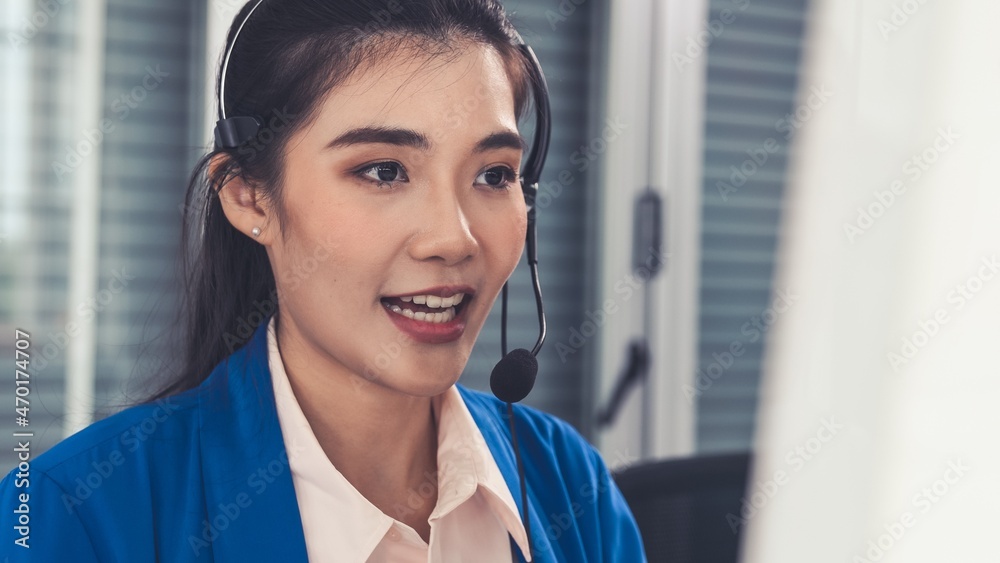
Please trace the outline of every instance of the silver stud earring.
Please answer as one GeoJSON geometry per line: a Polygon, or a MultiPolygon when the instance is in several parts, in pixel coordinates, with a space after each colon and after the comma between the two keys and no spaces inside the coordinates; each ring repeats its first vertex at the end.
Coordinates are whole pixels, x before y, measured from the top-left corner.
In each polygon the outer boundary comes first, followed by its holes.
{"type": "Polygon", "coordinates": [[[252,229],[252,233],[254,237],[258,237],[261,233],[261,229],[259,227],[255,227],[252,229]]]}

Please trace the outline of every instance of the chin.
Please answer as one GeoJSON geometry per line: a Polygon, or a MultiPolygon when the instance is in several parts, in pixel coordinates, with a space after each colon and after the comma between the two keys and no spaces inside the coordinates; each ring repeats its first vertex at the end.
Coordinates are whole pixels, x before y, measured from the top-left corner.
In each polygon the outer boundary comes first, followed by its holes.
{"type": "Polygon", "coordinates": [[[459,379],[457,378],[446,380],[443,379],[430,381],[426,380],[401,382],[400,385],[393,386],[396,391],[412,396],[423,397],[433,397],[439,395],[444,392],[459,379]]]}
{"type": "Polygon", "coordinates": [[[430,397],[438,395],[445,391],[459,380],[462,372],[461,367],[432,367],[434,363],[422,362],[409,372],[399,374],[399,378],[395,380],[400,384],[396,387],[401,391],[416,396],[430,397]]]}
{"type": "Polygon", "coordinates": [[[430,397],[438,395],[457,382],[466,366],[469,352],[465,346],[447,349],[437,345],[428,350],[416,350],[406,345],[401,354],[398,348],[389,350],[384,361],[373,361],[362,370],[363,379],[399,393],[415,396],[430,397]],[[380,363],[385,369],[379,369],[380,363]]]}

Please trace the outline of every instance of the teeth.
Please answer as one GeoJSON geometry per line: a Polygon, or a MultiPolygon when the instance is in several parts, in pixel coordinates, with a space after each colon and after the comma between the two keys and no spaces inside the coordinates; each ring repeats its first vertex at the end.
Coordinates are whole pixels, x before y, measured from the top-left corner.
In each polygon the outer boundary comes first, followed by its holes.
{"type": "Polygon", "coordinates": [[[463,301],[465,294],[458,293],[452,296],[443,298],[438,296],[428,295],[419,295],[403,297],[398,298],[403,302],[424,305],[433,308],[447,309],[457,305],[463,301]]]}
{"type": "Polygon", "coordinates": [[[394,313],[419,321],[429,323],[448,323],[456,317],[456,311],[455,307],[463,302],[465,294],[459,293],[448,297],[442,297],[430,295],[419,295],[400,297],[399,300],[404,303],[413,303],[431,308],[440,309],[440,312],[415,311],[393,304],[386,303],[386,307],[394,313]]]}
{"type": "Polygon", "coordinates": [[[454,319],[456,315],[455,309],[450,307],[441,312],[432,313],[420,312],[415,312],[409,309],[401,308],[396,305],[389,305],[388,308],[395,313],[419,321],[431,323],[445,323],[454,319]]]}

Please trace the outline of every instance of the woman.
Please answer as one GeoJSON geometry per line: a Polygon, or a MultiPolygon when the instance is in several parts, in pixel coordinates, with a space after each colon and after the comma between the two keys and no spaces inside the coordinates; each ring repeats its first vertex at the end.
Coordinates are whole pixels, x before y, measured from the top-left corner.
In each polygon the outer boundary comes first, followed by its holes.
{"type": "Polygon", "coordinates": [[[196,243],[197,257],[187,271],[189,320],[183,370],[149,401],[93,424],[35,460],[24,482],[12,470],[0,487],[4,507],[28,506],[26,517],[7,509],[0,518],[12,561],[511,561],[643,561],[644,557],[635,522],[596,451],[566,423],[523,406],[514,414],[529,501],[525,528],[518,471],[504,402],[456,385],[484,321],[523,251],[529,216],[518,175],[525,146],[516,129],[537,76],[498,2],[490,0],[391,0],[387,3],[320,0],[252,0],[235,17],[219,73],[220,113],[217,148],[202,161],[188,189],[188,211],[207,198],[196,243]]]}

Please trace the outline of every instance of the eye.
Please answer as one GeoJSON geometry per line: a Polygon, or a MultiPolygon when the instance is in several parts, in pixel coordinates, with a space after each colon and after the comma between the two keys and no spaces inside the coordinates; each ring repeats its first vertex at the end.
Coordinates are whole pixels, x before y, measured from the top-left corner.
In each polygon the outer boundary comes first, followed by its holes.
{"type": "Polygon", "coordinates": [[[510,189],[510,184],[517,180],[517,173],[511,168],[507,166],[496,166],[483,171],[475,180],[476,184],[487,186],[494,190],[499,191],[510,189]]]}
{"type": "Polygon", "coordinates": [[[407,182],[409,179],[400,163],[389,161],[368,165],[363,168],[358,170],[356,174],[363,179],[376,183],[380,189],[385,184],[389,184],[389,187],[396,182],[407,182]]]}

